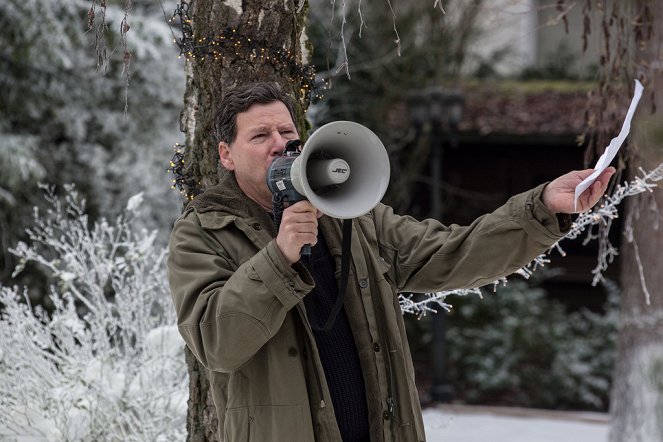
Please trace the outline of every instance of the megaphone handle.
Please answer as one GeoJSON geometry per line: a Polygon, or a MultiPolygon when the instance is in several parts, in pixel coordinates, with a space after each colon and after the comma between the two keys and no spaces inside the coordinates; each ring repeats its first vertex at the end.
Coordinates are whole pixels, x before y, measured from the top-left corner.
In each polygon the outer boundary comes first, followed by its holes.
{"type": "Polygon", "coordinates": [[[300,252],[300,255],[303,256],[310,256],[311,254],[311,245],[309,244],[307,244],[303,246],[300,252]]]}

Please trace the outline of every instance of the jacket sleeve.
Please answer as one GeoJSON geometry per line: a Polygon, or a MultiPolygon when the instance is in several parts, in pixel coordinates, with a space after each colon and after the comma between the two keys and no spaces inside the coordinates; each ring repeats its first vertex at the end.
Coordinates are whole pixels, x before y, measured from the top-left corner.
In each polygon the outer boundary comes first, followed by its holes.
{"type": "Polygon", "coordinates": [[[546,207],[540,199],[545,183],[532,190],[512,197],[504,205],[493,212],[478,218],[468,226],[451,225],[446,227],[436,220],[429,219],[420,222],[410,217],[395,215],[390,207],[380,204],[375,210],[375,220],[381,256],[391,267],[386,274],[399,291],[420,293],[482,286],[514,272],[530,262],[564,236],[557,217],[546,207]]]}
{"type": "Polygon", "coordinates": [[[246,364],[264,344],[278,332],[288,311],[298,303],[313,287],[311,278],[303,268],[298,271],[286,264],[273,240],[244,263],[237,265],[224,248],[217,236],[220,231],[207,231],[201,228],[196,213],[192,211],[177,221],[171,234],[169,245],[168,270],[169,282],[178,320],[178,328],[188,346],[203,365],[214,371],[231,372],[246,364]]]}

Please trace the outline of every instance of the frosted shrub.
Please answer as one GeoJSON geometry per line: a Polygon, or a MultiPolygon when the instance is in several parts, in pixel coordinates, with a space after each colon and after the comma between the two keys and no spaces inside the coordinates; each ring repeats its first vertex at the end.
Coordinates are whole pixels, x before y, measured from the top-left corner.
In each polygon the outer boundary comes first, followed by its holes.
{"type": "Polygon", "coordinates": [[[613,282],[605,281],[608,294],[603,313],[596,313],[583,309],[568,313],[560,302],[549,298],[543,289],[530,286],[523,281],[513,281],[495,293],[488,293],[481,299],[472,296],[455,299],[453,312],[449,317],[449,328],[447,334],[451,377],[460,396],[467,402],[551,408],[606,410],[614,364],[618,317],[618,290],[613,282]]]}
{"type": "Polygon", "coordinates": [[[49,208],[45,214],[34,211],[34,226],[27,231],[31,244],[20,243],[12,251],[22,262],[14,273],[19,273],[28,262],[44,266],[54,278],[50,291],[52,312],[31,304],[25,288],[0,286],[0,439],[27,436],[48,440],[123,441],[162,441],[184,440],[186,432],[187,371],[181,352],[183,344],[174,325],[175,319],[167,286],[164,261],[166,251],[155,246],[156,232],[132,231],[132,222],[142,201],[142,194],[131,197],[125,211],[112,222],[103,219],[90,225],[85,210],[85,203],[70,185],[62,198],[55,197],[53,189],[47,187],[45,193],[49,208]]]}

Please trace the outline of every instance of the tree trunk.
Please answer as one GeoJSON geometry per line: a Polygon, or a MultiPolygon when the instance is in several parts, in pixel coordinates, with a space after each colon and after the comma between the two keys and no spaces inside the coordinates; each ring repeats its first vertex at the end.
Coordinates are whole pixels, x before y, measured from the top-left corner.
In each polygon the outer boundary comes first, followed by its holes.
{"type": "MultiPolygon", "coordinates": [[[[663,292],[663,273],[660,268],[663,261],[663,228],[660,224],[663,205],[663,189],[657,188],[653,192],[627,202],[626,239],[621,248],[621,280],[623,290],[618,350],[611,401],[611,410],[613,418],[610,440],[614,442],[641,441],[663,441],[663,292]]],[[[639,166],[648,172],[663,161],[661,133],[663,126],[660,120],[655,122],[650,118],[636,125],[633,137],[638,148],[636,155],[629,164],[630,176],[636,175],[639,166]]]]}
{"type": "Polygon", "coordinates": [[[308,5],[306,0],[300,0],[301,7],[293,2],[270,0],[224,1],[202,0],[184,0],[182,5],[190,4],[190,14],[194,45],[204,46],[211,38],[217,43],[209,49],[201,48],[187,53],[185,104],[181,117],[181,126],[186,135],[186,145],[190,146],[185,155],[187,177],[192,180],[192,190],[201,190],[218,182],[218,166],[217,141],[214,132],[214,110],[225,89],[241,84],[258,81],[276,81],[300,101],[297,124],[299,129],[305,129],[304,110],[307,104],[305,96],[309,87],[307,75],[308,50],[304,31],[307,21],[308,5]]]}
{"type": "MultiPolygon", "coordinates": [[[[247,0],[243,1],[182,0],[183,19],[189,19],[192,31],[192,38],[183,38],[182,44],[185,49],[186,88],[184,98],[184,108],[181,115],[181,129],[185,134],[187,147],[184,153],[184,191],[188,198],[219,182],[218,142],[214,133],[214,116],[217,105],[225,90],[240,84],[258,81],[276,81],[299,101],[296,123],[301,135],[305,134],[306,127],[304,111],[307,105],[313,72],[307,65],[309,52],[304,31],[307,21],[308,1],[247,0]]],[[[188,417],[188,441],[218,441],[216,412],[212,403],[207,372],[187,350],[187,362],[190,378],[190,391],[188,417]]]]}
{"type": "MultiPolygon", "coordinates": [[[[627,202],[625,226],[626,239],[621,248],[622,316],[611,402],[611,410],[613,421],[610,436],[611,442],[650,441],[663,441],[663,317],[663,272],[661,268],[663,261],[663,228],[660,224],[663,205],[663,189],[657,188],[651,193],[642,194],[641,198],[633,198],[627,202]]],[[[645,91],[630,138],[631,153],[628,168],[630,178],[638,174],[639,167],[649,172],[663,161],[663,123],[653,115],[657,109],[661,109],[663,104],[663,77],[660,64],[663,32],[659,24],[663,18],[663,3],[637,0],[634,11],[639,11],[634,22],[636,32],[651,32],[645,44],[638,45],[635,54],[635,70],[645,86],[645,91]]]]}

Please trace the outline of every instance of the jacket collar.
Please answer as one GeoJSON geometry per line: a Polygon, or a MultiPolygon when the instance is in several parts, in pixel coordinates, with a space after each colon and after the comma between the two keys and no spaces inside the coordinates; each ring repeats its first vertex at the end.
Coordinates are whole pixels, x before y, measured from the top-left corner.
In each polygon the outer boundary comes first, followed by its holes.
{"type": "MultiPolygon", "coordinates": [[[[234,172],[224,171],[218,184],[207,189],[188,204],[187,208],[193,208],[199,214],[215,212],[222,214],[244,219],[253,219],[266,226],[273,226],[273,222],[268,212],[262,207],[243,193],[237,183],[234,172]]],[[[341,221],[323,215],[319,221],[319,224],[332,255],[341,255],[341,221]]]]}
{"type": "Polygon", "coordinates": [[[186,208],[194,208],[198,213],[215,212],[223,212],[229,215],[245,218],[258,216],[266,213],[265,209],[245,195],[240,189],[233,172],[226,171],[222,173],[220,180],[218,184],[207,189],[190,203],[186,208]]]}
{"type": "Polygon", "coordinates": [[[202,225],[221,227],[230,222],[238,223],[238,220],[242,220],[241,224],[247,224],[261,226],[272,236],[276,234],[270,213],[243,193],[237,183],[234,173],[225,170],[221,176],[218,184],[207,189],[188,204],[186,210],[194,209],[197,213],[202,225]]]}

